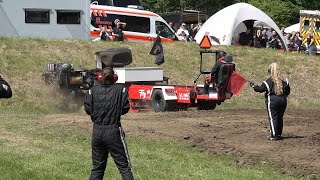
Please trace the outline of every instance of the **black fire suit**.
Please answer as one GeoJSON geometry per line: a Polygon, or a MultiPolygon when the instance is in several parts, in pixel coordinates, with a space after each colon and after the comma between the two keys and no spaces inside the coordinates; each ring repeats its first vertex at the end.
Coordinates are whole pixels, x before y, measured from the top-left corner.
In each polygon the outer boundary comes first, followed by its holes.
{"type": "Polygon", "coordinates": [[[130,108],[128,97],[128,92],[123,85],[118,84],[104,85],[103,84],[95,86],[88,91],[85,97],[84,108],[87,114],[90,115],[93,122],[92,147],[92,154],[93,168],[91,173],[90,180],[102,180],[103,178],[107,162],[108,154],[110,153],[121,174],[123,180],[132,180],[133,177],[130,160],[126,143],[124,137],[124,133],[121,126],[120,119],[121,115],[127,113],[130,108]]]}
{"type": "Polygon", "coordinates": [[[290,88],[289,84],[287,80],[282,82],[283,84],[283,94],[281,95],[276,95],[274,89],[275,84],[274,83],[271,78],[270,76],[269,78],[264,81],[260,86],[257,85],[253,86],[254,91],[259,92],[265,92],[266,104],[269,119],[269,123],[271,132],[271,138],[274,137],[281,137],[283,128],[283,116],[286,109],[287,103],[287,97],[290,93],[290,88]]]}
{"type": "Polygon", "coordinates": [[[226,62],[222,60],[218,61],[217,61],[213,67],[211,72],[211,76],[216,78],[216,82],[217,81],[220,69],[220,67],[224,64],[226,64],[226,62]]]}
{"type": "Polygon", "coordinates": [[[214,78],[216,83],[218,83],[218,77],[220,69],[220,67],[224,64],[226,64],[225,60],[224,62],[224,57],[221,57],[215,64],[212,69],[209,77],[207,78],[206,79],[204,85],[204,91],[207,95],[208,93],[208,92],[210,85],[210,84],[213,80],[214,78]]]}
{"type": "Polygon", "coordinates": [[[1,78],[1,75],[0,77],[0,98],[10,98],[12,97],[12,93],[11,89],[9,85],[6,81],[1,78]]]}

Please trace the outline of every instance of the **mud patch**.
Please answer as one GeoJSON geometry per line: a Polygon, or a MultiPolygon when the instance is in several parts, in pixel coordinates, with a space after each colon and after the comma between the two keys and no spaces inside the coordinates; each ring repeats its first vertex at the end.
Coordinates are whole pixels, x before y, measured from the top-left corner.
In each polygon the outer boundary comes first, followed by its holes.
{"type": "MultiPolygon", "coordinates": [[[[203,151],[213,154],[230,154],[239,157],[235,163],[239,166],[245,166],[255,164],[258,159],[266,163],[279,167],[279,172],[283,174],[294,175],[298,177],[304,177],[310,179],[318,177],[312,174],[318,174],[320,171],[320,134],[319,130],[320,124],[320,110],[287,110],[284,119],[284,139],[280,141],[269,141],[267,138],[269,126],[265,109],[257,110],[251,110],[225,110],[203,111],[189,111],[158,113],[130,113],[122,117],[122,123],[127,134],[152,138],[174,139],[188,143],[191,147],[195,147],[199,148],[203,151]],[[294,169],[293,174],[288,173],[287,168],[294,169]]],[[[82,127],[81,129],[87,131],[91,130],[91,119],[83,113],[66,115],[67,114],[46,116],[42,118],[43,122],[60,123],[82,127]]]]}

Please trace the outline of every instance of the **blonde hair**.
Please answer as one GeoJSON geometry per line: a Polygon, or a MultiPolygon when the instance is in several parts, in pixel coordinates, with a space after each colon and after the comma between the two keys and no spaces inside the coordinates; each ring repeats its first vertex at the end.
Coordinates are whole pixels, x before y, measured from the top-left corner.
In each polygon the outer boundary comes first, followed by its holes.
{"type": "Polygon", "coordinates": [[[276,95],[280,95],[283,94],[283,78],[282,78],[280,70],[278,65],[276,64],[278,63],[273,63],[269,66],[268,71],[270,73],[272,81],[273,81],[274,85],[274,90],[276,95]]]}

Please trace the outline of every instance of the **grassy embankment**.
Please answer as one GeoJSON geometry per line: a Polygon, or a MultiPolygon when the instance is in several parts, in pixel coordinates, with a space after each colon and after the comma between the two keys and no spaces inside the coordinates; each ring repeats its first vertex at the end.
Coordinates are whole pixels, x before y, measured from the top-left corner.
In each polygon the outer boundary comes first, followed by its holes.
{"type": "MultiPolygon", "coordinates": [[[[41,79],[41,75],[48,62],[71,62],[77,67],[94,68],[94,52],[106,46],[110,47],[125,46],[131,48],[133,53],[133,62],[131,66],[153,66],[153,56],[147,55],[152,45],[151,43],[110,43],[79,41],[73,40],[53,41],[34,39],[16,39],[0,38],[0,74],[10,82],[14,91],[14,97],[9,100],[0,100],[0,111],[1,115],[0,124],[0,179],[87,179],[90,169],[90,134],[74,126],[66,126],[41,121],[40,117],[44,114],[65,112],[69,101],[59,94],[54,87],[45,86],[41,79]]],[[[280,179],[291,179],[276,174],[270,166],[259,164],[254,167],[239,168],[235,166],[233,158],[224,156],[217,157],[201,153],[182,144],[165,140],[152,140],[130,136],[128,140],[135,173],[137,179],[269,179],[273,178],[280,179]]],[[[268,65],[275,61],[280,63],[290,80],[293,88],[289,108],[319,108],[319,91],[318,86],[320,78],[318,57],[311,57],[299,54],[287,54],[272,50],[264,50],[248,48],[220,47],[230,53],[236,54],[235,60],[238,71],[249,79],[260,81],[266,77],[266,69],[268,65]]],[[[166,76],[170,77],[171,83],[190,85],[198,71],[199,61],[198,48],[196,44],[176,43],[172,44],[164,44],[166,61],[163,67],[166,76]]],[[[264,108],[262,95],[254,94],[247,86],[241,95],[222,105],[221,108],[264,108]]],[[[120,179],[116,169],[113,164],[107,173],[108,179],[120,179]]]]}
{"type": "MultiPolygon", "coordinates": [[[[151,43],[108,43],[70,40],[58,41],[53,41],[34,39],[14,39],[0,38],[0,73],[4,77],[13,85],[15,97],[8,101],[0,102],[2,107],[5,106],[18,108],[23,111],[57,112],[66,107],[60,108],[65,102],[64,97],[59,95],[54,88],[45,86],[41,79],[41,75],[46,68],[47,62],[69,62],[75,64],[76,67],[94,68],[95,64],[94,56],[94,52],[106,47],[112,47],[125,46],[131,48],[133,55],[133,63],[129,66],[156,66],[153,62],[155,56],[147,55],[152,45],[151,43]]],[[[237,71],[248,79],[260,83],[267,77],[266,68],[273,62],[277,62],[281,65],[286,78],[287,76],[291,84],[292,90],[289,100],[289,108],[320,108],[320,90],[318,87],[320,80],[320,65],[319,56],[311,57],[304,54],[292,54],[284,53],[270,49],[259,49],[243,47],[239,48],[231,46],[229,47],[217,47],[235,55],[234,62],[236,63],[237,71]]],[[[164,43],[165,57],[165,64],[161,65],[164,69],[165,76],[170,77],[170,84],[176,84],[191,85],[199,70],[199,50],[198,45],[191,43],[178,43],[164,43]]],[[[264,99],[263,95],[257,93],[253,93],[252,89],[247,86],[240,96],[233,98],[219,108],[264,108],[264,99]]]]}

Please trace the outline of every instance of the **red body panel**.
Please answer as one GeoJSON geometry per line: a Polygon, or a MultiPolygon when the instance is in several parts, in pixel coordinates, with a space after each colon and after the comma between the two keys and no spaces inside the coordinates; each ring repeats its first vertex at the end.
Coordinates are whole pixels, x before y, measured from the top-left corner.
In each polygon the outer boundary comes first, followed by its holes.
{"type": "MultiPolygon", "coordinates": [[[[140,100],[146,100],[144,101],[153,100],[151,99],[152,91],[154,86],[162,86],[160,85],[152,85],[126,84],[128,85],[124,85],[128,88],[129,95],[129,99],[140,100]]],[[[173,86],[176,92],[177,100],[178,103],[187,103],[187,104],[191,103],[190,92],[191,89],[193,89],[193,86],[184,86],[174,85],[170,85],[168,86],[173,86]]],[[[215,101],[227,99],[225,93],[220,93],[217,98],[209,97],[209,95],[196,95],[196,99],[201,100],[210,100],[215,101]]],[[[163,86],[167,86],[169,85],[165,85],[163,86]]]]}
{"type": "Polygon", "coordinates": [[[190,99],[190,91],[192,87],[190,86],[177,86],[175,87],[177,98],[177,102],[180,103],[185,103],[189,104],[191,102],[190,99]]]}
{"type": "Polygon", "coordinates": [[[129,95],[129,99],[142,100],[151,100],[151,94],[153,86],[154,85],[139,85],[129,84],[131,85],[127,86],[129,95]]]}
{"type": "MultiPolygon", "coordinates": [[[[138,84],[128,83],[123,85],[128,89],[130,104],[130,112],[152,111],[152,97],[151,99],[153,89],[156,85],[157,87],[155,88],[163,87],[161,86],[166,86],[173,87],[176,94],[177,100],[176,110],[177,109],[185,109],[188,107],[197,107],[200,105],[196,102],[203,101],[213,101],[217,102],[219,101],[223,101],[230,98],[226,96],[226,93],[219,93],[217,97],[208,97],[210,96],[206,94],[204,95],[200,95],[196,93],[194,97],[192,99],[190,96],[190,90],[195,88],[193,87],[195,86],[188,86],[170,85],[148,84],[149,85],[142,84],[138,84]]],[[[172,87],[167,89],[172,90],[172,87]]]]}

